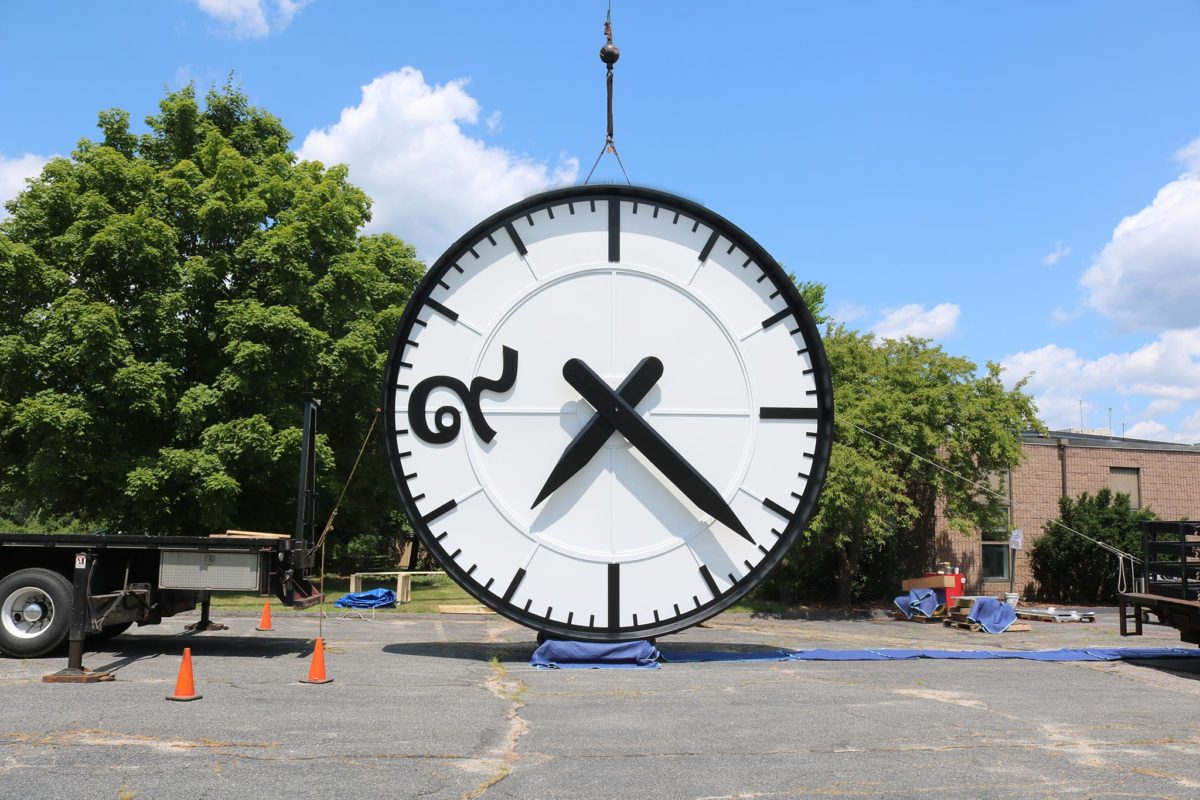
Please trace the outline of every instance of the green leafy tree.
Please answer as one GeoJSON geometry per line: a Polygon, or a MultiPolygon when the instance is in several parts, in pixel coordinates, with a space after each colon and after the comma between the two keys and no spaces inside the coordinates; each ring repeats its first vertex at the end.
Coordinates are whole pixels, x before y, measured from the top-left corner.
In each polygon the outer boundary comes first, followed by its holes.
{"type": "Polygon", "coordinates": [[[1085,492],[1075,499],[1064,497],[1059,500],[1059,518],[1045,524],[1044,533],[1033,546],[1031,554],[1032,571],[1042,598],[1055,602],[1106,603],[1116,601],[1118,566],[1115,554],[1062,527],[1066,526],[1127,553],[1138,554],[1141,548],[1140,522],[1156,519],[1151,509],[1133,509],[1128,493],[1115,494],[1104,487],[1093,495],[1085,492]]]}
{"type": "MultiPolygon", "coordinates": [[[[291,135],[274,115],[250,105],[242,91],[228,83],[197,102],[193,87],[167,93],[143,135],[131,131],[127,112],[113,109],[99,114],[100,141],[82,139],[70,158],[54,159],[14,201],[0,229],[0,509],[10,516],[70,517],[128,532],[205,533],[230,527],[288,531],[292,525],[300,439],[300,400],[307,389],[323,400],[317,458],[326,497],[344,478],[379,403],[379,382],[389,338],[422,268],[410,246],[393,236],[359,234],[370,217],[370,199],[347,181],[346,167],[299,161],[288,148],[291,135]]],[[[372,447],[338,521],[342,530],[396,530],[399,523],[380,447],[372,447]]]]}
{"type": "Polygon", "coordinates": [[[925,339],[880,340],[835,324],[824,335],[834,386],[835,433],[828,474],[818,507],[802,545],[798,546],[774,584],[773,593],[781,599],[796,599],[819,590],[833,575],[836,599],[847,608],[857,594],[877,594],[893,589],[896,578],[928,563],[939,509],[958,529],[977,530],[994,511],[994,504],[971,485],[1017,463],[1021,455],[1021,431],[1039,427],[1032,399],[1018,387],[1004,388],[998,364],[989,363],[982,375],[971,360],[950,355],[925,339]]]}

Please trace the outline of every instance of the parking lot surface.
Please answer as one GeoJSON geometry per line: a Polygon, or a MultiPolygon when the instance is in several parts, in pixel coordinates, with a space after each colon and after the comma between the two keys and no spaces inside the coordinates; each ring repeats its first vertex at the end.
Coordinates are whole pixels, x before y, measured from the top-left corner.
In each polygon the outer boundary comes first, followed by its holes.
{"type": "MultiPolygon", "coordinates": [[[[493,615],[394,615],[323,623],[330,685],[304,685],[318,618],[277,613],[272,633],[255,632],[256,615],[226,615],[229,631],[186,635],[187,615],[104,642],[84,659],[89,668],[115,670],[116,681],[91,685],[44,684],[41,677],[62,667],[66,658],[0,659],[0,798],[397,798],[788,798],[792,797],[1121,798],[1196,798],[1200,787],[1200,659],[1102,663],[1048,663],[1008,660],[969,661],[674,663],[657,670],[536,670],[527,666],[535,634],[493,615]],[[192,647],[199,702],[170,703],[183,646],[192,647]]],[[[1113,613],[1092,624],[1032,624],[1032,631],[994,636],[874,617],[851,620],[780,619],[728,614],[657,643],[664,652],[830,648],[1040,649],[1088,646],[1177,646],[1176,631],[1151,625],[1142,638],[1120,639],[1113,613]]]]}

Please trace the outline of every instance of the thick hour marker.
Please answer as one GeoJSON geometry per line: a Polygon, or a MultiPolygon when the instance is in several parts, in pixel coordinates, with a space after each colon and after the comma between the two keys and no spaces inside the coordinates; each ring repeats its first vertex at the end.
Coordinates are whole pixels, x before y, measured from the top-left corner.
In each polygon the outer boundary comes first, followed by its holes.
{"type": "Polygon", "coordinates": [[[792,407],[760,407],[760,419],[791,419],[814,420],[819,418],[820,410],[816,408],[792,407]]]}
{"type": "Polygon", "coordinates": [[[613,629],[619,628],[620,588],[620,563],[609,563],[608,568],[608,628],[613,629]]]}
{"type": "Polygon", "coordinates": [[[681,611],[678,604],[673,604],[673,605],[676,616],[680,616],[681,615],[681,611]]]}
{"type": "Polygon", "coordinates": [[[572,624],[573,618],[573,611],[568,613],[567,622],[568,625],[572,624]]]}
{"type": "Polygon", "coordinates": [[[620,262],[620,200],[613,198],[608,201],[609,212],[608,217],[608,262],[620,262]]]}
{"type": "Polygon", "coordinates": [[[452,510],[457,506],[456,502],[452,499],[441,505],[422,517],[422,522],[426,524],[452,510]]]}
{"type": "Polygon", "coordinates": [[[527,249],[523,241],[519,236],[511,223],[505,223],[504,227],[512,240],[517,251],[521,256],[525,256],[527,253],[527,249]]]}
{"type": "Polygon", "coordinates": [[[714,598],[719,597],[721,593],[714,579],[706,565],[700,565],[699,570],[705,582],[712,594],[714,598]]]}
{"type": "Polygon", "coordinates": [[[762,329],[768,329],[775,324],[781,321],[793,313],[790,308],[786,308],[762,321],[762,329]]]}
{"type": "Polygon", "coordinates": [[[503,596],[503,602],[509,602],[526,574],[526,570],[519,567],[503,596]]]}
{"type": "Polygon", "coordinates": [[[698,259],[699,261],[703,262],[707,260],[720,235],[715,229],[700,252],[698,259]]]}
{"type": "Polygon", "coordinates": [[[425,302],[430,308],[446,317],[452,321],[456,321],[458,318],[458,314],[446,306],[436,301],[431,298],[427,298],[425,302]]]}
{"type": "Polygon", "coordinates": [[[793,512],[770,499],[768,498],[763,500],[763,506],[773,511],[777,514],[788,519],[792,518],[793,512]]]}

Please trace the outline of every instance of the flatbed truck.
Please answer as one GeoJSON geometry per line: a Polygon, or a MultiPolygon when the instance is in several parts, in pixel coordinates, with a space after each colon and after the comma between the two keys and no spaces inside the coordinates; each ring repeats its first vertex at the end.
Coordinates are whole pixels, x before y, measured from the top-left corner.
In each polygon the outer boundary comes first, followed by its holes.
{"type": "Polygon", "coordinates": [[[274,595],[287,606],[305,608],[323,600],[309,578],[316,566],[315,489],[315,435],[318,401],[306,395],[295,530],[291,535],[230,531],[206,537],[105,534],[0,533],[0,652],[17,657],[42,656],[68,643],[68,668],[45,678],[51,681],[88,682],[108,677],[85,669],[81,663],[86,639],[118,636],[132,625],[151,625],[200,605],[202,618],[189,628],[201,630],[221,629],[208,616],[212,591],[255,591],[264,596],[274,595]]]}
{"type": "Polygon", "coordinates": [[[1154,614],[1161,623],[1178,629],[1182,642],[1200,645],[1200,521],[1151,521],[1141,523],[1142,539],[1142,563],[1136,591],[1118,594],[1121,636],[1141,635],[1148,614],[1154,614]]]}

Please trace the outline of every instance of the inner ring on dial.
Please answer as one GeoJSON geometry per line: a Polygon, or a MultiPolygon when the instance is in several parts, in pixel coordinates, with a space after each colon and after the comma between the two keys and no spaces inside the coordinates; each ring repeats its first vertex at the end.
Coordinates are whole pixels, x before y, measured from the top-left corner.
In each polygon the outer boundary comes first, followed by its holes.
{"type": "MultiPolygon", "coordinates": [[[[754,450],[757,431],[750,410],[755,408],[752,387],[745,357],[729,326],[713,309],[706,299],[657,270],[638,266],[633,269],[616,264],[603,264],[573,269],[546,280],[509,302],[493,323],[487,325],[488,335],[481,342],[475,354],[472,376],[481,374],[485,356],[493,350],[493,344],[504,344],[503,333],[506,323],[533,298],[568,281],[593,275],[620,276],[655,282],[670,289],[704,314],[726,342],[738,368],[747,420],[747,433],[733,469],[724,476],[705,475],[729,503],[745,480],[754,450]]],[[[713,518],[703,515],[684,530],[675,530],[642,548],[633,550],[588,550],[554,538],[555,525],[535,533],[525,516],[537,520],[537,511],[526,511],[538,487],[530,487],[530,497],[505,497],[498,494],[490,477],[486,458],[481,458],[481,445],[468,438],[467,455],[478,482],[487,498],[515,529],[525,534],[532,542],[571,557],[601,562],[620,560],[625,562],[654,557],[686,544],[693,537],[713,524],[713,518]]],[[[611,448],[607,447],[593,458],[602,459],[611,448]]],[[[590,408],[578,418],[587,419],[593,413],[590,408]]],[[[550,464],[560,456],[561,449],[553,454],[550,464]]],[[[534,479],[540,483],[546,476],[538,475],[534,479]]],[[[722,380],[737,379],[727,375],[721,375],[722,380]]],[[[605,379],[611,382],[613,376],[605,374],[605,379]]],[[[640,412],[647,406],[643,403],[638,406],[640,412]]],[[[659,430],[670,442],[671,436],[659,430]]]]}

